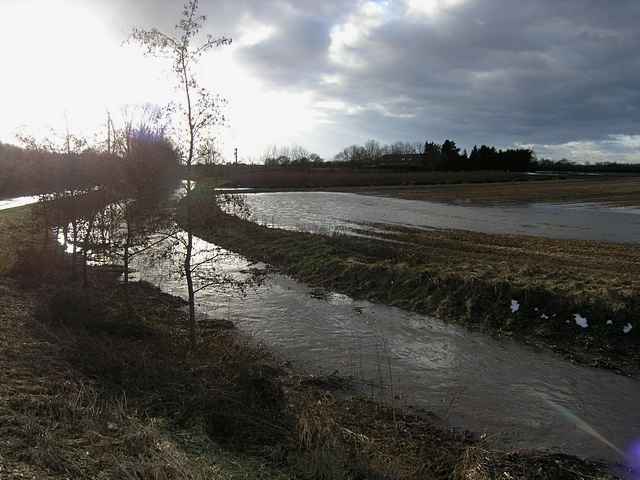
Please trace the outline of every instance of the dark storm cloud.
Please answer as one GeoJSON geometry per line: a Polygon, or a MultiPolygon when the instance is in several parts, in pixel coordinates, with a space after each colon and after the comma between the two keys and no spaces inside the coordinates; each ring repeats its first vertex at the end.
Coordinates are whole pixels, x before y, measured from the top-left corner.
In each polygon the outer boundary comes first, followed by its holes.
{"type": "MultiPolygon", "coordinates": [[[[368,2],[370,10],[378,13],[367,16],[367,2],[299,0],[214,2],[202,0],[202,8],[209,16],[214,31],[236,36],[242,29],[242,23],[248,19],[273,27],[273,34],[256,45],[237,47],[237,59],[271,88],[292,91],[312,90],[321,102],[319,108],[327,120],[326,132],[339,126],[342,138],[419,139],[453,137],[467,147],[475,143],[494,143],[507,146],[517,142],[545,145],[548,152],[555,145],[597,145],[603,152],[620,147],[610,135],[638,135],[640,122],[640,3],[636,0],[617,0],[611,3],[598,0],[466,0],[433,17],[408,14],[404,1],[368,2]],[[348,23],[347,36],[335,35],[348,23]]],[[[122,0],[114,2],[132,22],[171,22],[178,9],[175,1],[140,1],[134,6],[122,0]]],[[[635,142],[626,142],[621,148],[634,148],[635,142]]]]}
{"type": "Polygon", "coordinates": [[[271,37],[255,46],[240,50],[238,58],[243,62],[260,73],[262,78],[266,78],[278,86],[285,88],[307,88],[317,83],[319,76],[328,69],[326,55],[329,44],[329,32],[332,25],[326,20],[308,16],[301,16],[279,24],[278,29],[271,37]]]}

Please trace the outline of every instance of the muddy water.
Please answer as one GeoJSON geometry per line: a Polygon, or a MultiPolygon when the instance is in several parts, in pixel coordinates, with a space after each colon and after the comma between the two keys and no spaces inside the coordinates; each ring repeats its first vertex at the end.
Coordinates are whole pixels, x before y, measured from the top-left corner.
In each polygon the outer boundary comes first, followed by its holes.
{"type": "Polygon", "coordinates": [[[261,193],[245,195],[255,221],[281,227],[319,231],[350,228],[365,223],[381,223],[428,228],[450,228],[502,234],[523,234],[562,239],[579,239],[618,242],[640,242],[640,209],[624,208],[610,208],[595,204],[530,204],[495,206],[477,206],[457,205],[334,192],[284,192],[280,193],[261,193]]]}
{"type": "MultiPolygon", "coordinates": [[[[210,317],[229,318],[243,331],[249,333],[298,365],[315,372],[330,373],[335,370],[357,378],[363,392],[388,400],[395,396],[399,405],[412,404],[432,410],[452,424],[485,434],[497,445],[515,447],[556,449],[578,455],[621,461],[620,454],[584,430],[592,428],[622,451],[640,436],[640,382],[605,371],[575,366],[550,353],[537,351],[508,340],[496,340],[432,318],[331,293],[321,295],[305,286],[281,275],[274,275],[261,287],[242,298],[211,292],[199,294],[198,311],[210,317]]],[[[153,282],[167,292],[185,297],[184,281],[167,273],[172,270],[165,264],[146,265],[141,262],[137,265],[140,278],[153,282]]],[[[248,266],[238,255],[232,255],[224,260],[224,269],[239,272],[248,266]]],[[[211,248],[209,244],[200,240],[195,243],[199,249],[211,248]]]]}

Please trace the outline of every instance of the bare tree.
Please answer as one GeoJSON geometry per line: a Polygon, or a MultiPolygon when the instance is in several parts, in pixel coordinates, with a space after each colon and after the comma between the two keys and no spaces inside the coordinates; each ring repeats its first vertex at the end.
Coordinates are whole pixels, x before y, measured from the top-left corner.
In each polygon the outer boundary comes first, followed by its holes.
{"type": "Polygon", "coordinates": [[[200,32],[206,20],[205,16],[198,14],[198,0],[187,0],[179,22],[172,33],[164,33],[155,28],[150,30],[134,29],[132,39],[145,47],[148,54],[170,58],[177,83],[182,92],[182,100],[179,110],[181,124],[178,130],[178,141],[182,151],[187,179],[185,183],[186,193],[184,201],[186,202],[184,219],[186,235],[177,237],[184,244],[183,269],[188,291],[190,335],[191,344],[196,344],[195,293],[193,278],[194,268],[192,264],[193,248],[193,237],[191,230],[193,219],[192,192],[193,188],[192,175],[192,167],[198,151],[202,149],[202,142],[211,137],[213,127],[225,121],[221,108],[224,99],[212,94],[199,84],[194,69],[200,58],[213,48],[231,44],[231,39],[224,37],[215,37],[208,35],[201,41],[200,32]]]}

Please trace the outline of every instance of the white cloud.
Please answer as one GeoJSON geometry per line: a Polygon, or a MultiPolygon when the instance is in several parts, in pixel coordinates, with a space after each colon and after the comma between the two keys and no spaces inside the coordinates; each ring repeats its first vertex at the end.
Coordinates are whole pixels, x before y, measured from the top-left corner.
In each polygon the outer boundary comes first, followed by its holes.
{"type": "Polygon", "coordinates": [[[322,82],[329,85],[340,85],[344,82],[343,77],[337,74],[326,74],[321,77],[322,82]]]}
{"type": "Polygon", "coordinates": [[[578,163],[589,163],[612,162],[636,163],[640,162],[640,135],[628,135],[617,134],[608,136],[605,140],[581,140],[571,141],[559,144],[515,144],[524,148],[533,148],[539,157],[558,160],[563,158],[578,163]]]}
{"type": "Polygon", "coordinates": [[[434,17],[443,13],[450,9],[460,6],[465,3],[466,0],[407,0],[407,14],[413,16],[421,16],[434,17]]]}
{"type": "Polygon", "coordinates": [[[239,28],[238,36],[234,39],[234,43],[241,47],[251,47],[259,44],[271,38],[277,31],[275,26],[258,22],[250,18],[245,18],[239,28]]]}
{"type": "Polygon", "coordinates": [[[636,149],[640,150],[640,134],[636,135],[611,135],[610,139],[607,143],[631,149],[636,149]]]}
{"type": "Polygon", "coordinates": [[[372,31],[381,26],[384,22],[387,3],[382,3],[371,1],[367,1],[361,5],[359,9],[348,18],[345,23],[336,25],[331,31],[330,36],[329,57],[331,61],[340,66],[353,68],[364,67],[365,63],[358,53],[358,49],[364,46],[372,31]]]}

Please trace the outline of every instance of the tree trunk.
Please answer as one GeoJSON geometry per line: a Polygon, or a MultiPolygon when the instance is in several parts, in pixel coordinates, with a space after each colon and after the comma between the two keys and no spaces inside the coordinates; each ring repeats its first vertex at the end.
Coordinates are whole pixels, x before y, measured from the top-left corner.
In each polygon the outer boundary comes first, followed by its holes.
{"type": "Polygon", "coordinates": [[[127,226],[127,232],[124,250],[124,281],[126,287],[129,282],[129,256],[131,240],[131,234],[130,223],[128,218],[126,222],[127,226]]]}
{"type": "Polygon", "coordinates": [[[88,278],[87,257],[87,251],[83,249],[83,288],[87,288],[88,286],[88,278]]]}
{"type": "Polygon", "coordinates": [[[126,308],[127,316],[131,316],[132,311],[131,306],[129,294],[129,248],[128,243],[125,247],[124,258],[124,284],[125,304],[126,308]]]}
{"type": "Polygon", "coordinates": [[[42,248],[42,252],[46,252],[47,246],[48,246],[49,236],[49,228],[48,221],[45,213],[44,221],[43,236],[42,241],[43,239],[42,248]]]}
{"type": "Polygon", "coordinates": [[[54,257],[57,261],[57,258],[59,254],[59,246],[58,244],[60,236],[60,225],[56,225],[54,232],[55,237],[54,240],[53,244],[54,252],[54,257]]]}
{"type": "Polygon", "coordinates": [[[128,245],[126,245],[124,251],[124,281],[125,285],[128,285],[129,281],[129,249],[128,245]]]}
{"type": "Polygon", "coordinates": [[[83,239],[83,288],[88,288],[88,269],[87,262],[90,239],[92,232],[93,225],[95,220],[95,215],[88,220],[87,230],[83,239]]]}
{"type": "Polygon", "coordinates": [[[72,238],[73,246],[72,255],[72,259],[71,276],[72,280],[75,280],[77,276],[77,243],[78,233],[77,224],[77,220],[72,221],[72,238]]]}
{"type": "Polygon", "coordinates": [[[193,349],[196,345],[196,330],[195,307],[195,295],[192,276],[191,263],[193,244],[193,236],[191,232],[187,230],[187,244],[184,265],[184,269],[187,283],[188,291],[189,319],[189,334],[190,344],[193,349]]]}

